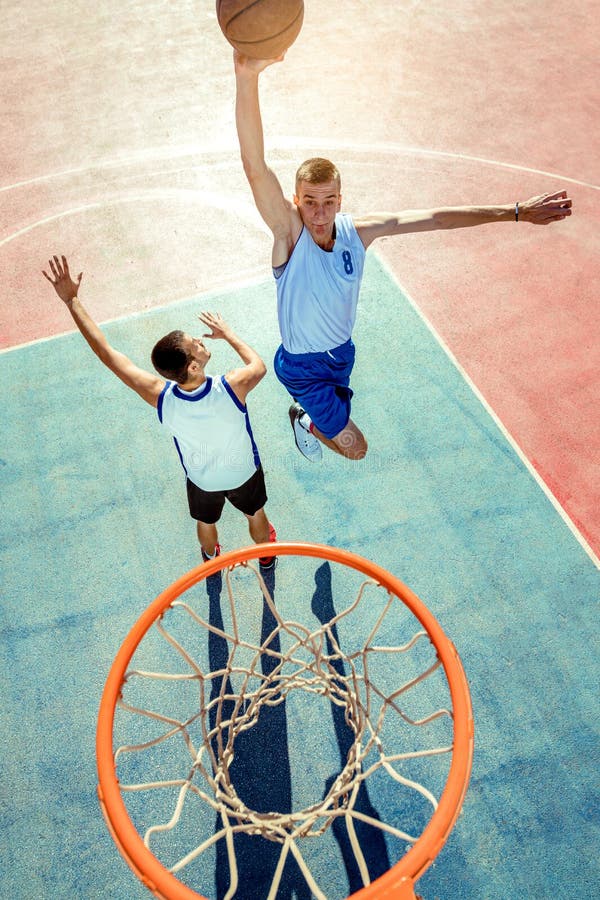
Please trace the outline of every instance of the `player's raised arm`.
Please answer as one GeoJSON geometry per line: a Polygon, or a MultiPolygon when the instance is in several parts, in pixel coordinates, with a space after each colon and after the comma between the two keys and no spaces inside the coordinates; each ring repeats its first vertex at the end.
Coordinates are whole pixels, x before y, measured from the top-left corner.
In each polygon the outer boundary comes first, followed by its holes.
{"type": "Polygon", "coordinates": [[[254,349],[241,339],[223,319],[219,313],[213,313],[206,311],[198,315],[199,320],[211,330],[202,336],[211,339],[223,339],[236,351],[245,365],[241,368],[234,369],[226,375],[227,381],[241,402],[245,403],[247,395],[262,379],[266,373],[266,367],[262,359],[254,349]]]}
{"type": "Polygon", "coordinates": [[[78,294],[83,272],[79,274],[77,281],[73,280],[70,275],[68,263],[65,257],[54,256],[49,262],[51,277],[46,271],[42,273],[53,286],[57,294],[69,311],[77,327],[92,350],[104,364],[129,387],[138,393],[149,404],[156,407],[161,393],[165,385],[165,381],[157,376],[138,367],[126,356],[112,347],[103,333],[91,317],[79,299],[78,294]]]}
{"type": "Polygon", "coordinates": [[[572,214],[572,201],[564,190],[535,196],[525,201],[501,205],[446,207],[424,210],[408,210],[398,213],[383,213],[357,218],[355,222],[358,232],[365,247],[379,237],[443,229],[453,229],[500,222],[526,222],[544,225],[564,219],[572,214]]]}
{"type": "Polygon", "coordinates": [[[302,227],[300,217],[294,205],[285,198],[279,181],[265,161],[263,129],[260,108],[258,81],[260,73],[268,66],[280,60],[258,60],[245,57],[235,50],[234,59],[236,79],[236,124],[243,167],[252,191],[258,211],[274,236],[273,265],[277,266],[286,262],[302,227]]]}

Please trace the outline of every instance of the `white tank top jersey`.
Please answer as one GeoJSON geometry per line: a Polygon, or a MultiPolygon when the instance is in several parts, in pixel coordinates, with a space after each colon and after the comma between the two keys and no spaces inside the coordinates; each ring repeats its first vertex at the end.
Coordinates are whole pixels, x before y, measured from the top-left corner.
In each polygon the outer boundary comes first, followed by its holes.
{"type": "Polygon", "coordinates": [[[283,346],[290,353],[322,352],[333,349],[349,340],[355,323],[358,299],[366,252],[350,215],[337,213],[335,221],[336,235],[333,251],[324,251],[313,240],[308,230],[304,227],[283,272],[276,279],[279,323],[283,346]]]}
{"type": "Polygon", "coordinates": [[[246,406],[241,403],[226,380],[225,376],[215,377],[208,376],[206,382],[194,391],[184,391],[174,382],[168,381],[159,398],[157,411],[160,422],[172,435],[186,476],[197,486],[206,491],[228,490],[239,487],[253,475],[260,464],[259,454],[253,437],[246,406]]]}

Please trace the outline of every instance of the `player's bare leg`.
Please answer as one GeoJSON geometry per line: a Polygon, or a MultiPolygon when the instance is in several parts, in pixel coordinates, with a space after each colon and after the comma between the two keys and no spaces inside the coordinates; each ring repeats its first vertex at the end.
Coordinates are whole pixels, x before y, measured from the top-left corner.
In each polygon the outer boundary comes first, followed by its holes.
{"type": "Polygon", "coordinates": [[[357,460],[363,459],[367,452],[368,446],[366,439],[363,434],[350,418],[345,428],[331,439],[322,434],[312,421],[304,409],[296,402],[289,409],[290,420],[293,428],[297,447],[308,460],[315,461],[321,458],[320,444],[324,444],[332,450],[348,459],[357,460]]]}
{"type": "Polygon", "coordinates": [[[321,442],[338,454],[352,460],[360,460],[364,458],[367,452],[368,444],[364,435],[350,418],[348,423],[344,429],[331,439],[327,438],[319,431],[317,427],[313,424],[311,431],[321,442]]]}
{"type": "Polygon", "coordinates": [[[263,543],[269,541],[269,522],[264,509],[264,507],[252,516],[245,514],[248,522],[250,536],[255,543],[263,543]]]}
{"type": "Polygon", "coordinates": [[[220,554],[220,547],[218,543],[218,534],[216,525],[202,522],[197,520],[197,535],[202,551],[202,555],[205,560],[220,554]]]}
{"type": "MultiPolygon", "coordinates": [[[[248,521],[250,534],[255,543],[259,543],[276,542],[277,536],[274,526],[269,521],[263,508],[252,516],[245,514],[248,521]]],[[[259,564],[264,569],[271,569],[275,564],[275,556],[259,557],[259,564]]]]}

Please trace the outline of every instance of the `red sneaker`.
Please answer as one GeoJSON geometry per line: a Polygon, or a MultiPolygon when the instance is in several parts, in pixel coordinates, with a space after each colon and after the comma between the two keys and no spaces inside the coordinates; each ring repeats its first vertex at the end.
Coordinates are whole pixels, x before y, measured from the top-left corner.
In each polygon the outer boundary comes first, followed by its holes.
{"type": "MultiPolygon", "coordinates": [[[[274,566],[276,558],[275,556],[271,556],[267,557],[259,557],[259,565],[264,569],[268,569],[274,566]]],[[[269,542],[276,542],[277,538],[276,531],[273,525],[269,522],[269,542]]]]}

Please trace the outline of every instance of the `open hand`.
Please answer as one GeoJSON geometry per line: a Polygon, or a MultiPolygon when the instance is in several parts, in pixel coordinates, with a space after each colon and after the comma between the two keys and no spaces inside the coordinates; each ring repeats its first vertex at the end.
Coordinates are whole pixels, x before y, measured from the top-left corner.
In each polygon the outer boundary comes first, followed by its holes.
{"type": "Polygon", "coordinates": [[[231,329],[219,313],[212,313],[207,311],[203,311],[198,315],[198,319],[212,331],[203,335],[203,337],[211,339],[228,339],[232,333],[231,329]]]}
{"type": "Polygon", "coordinates": [[[523,220],[531,223],[544,225],[554,221],[559,221],[572,214],[572,201],[568,197],[565,190],[552,193],[548,193],[531,198],[523,203],[519,203],[519,221],[523,220]]]}
{"type": "Polygon", "coordinates": [[[50,277],[44,269],[42,273],[53,286],[59,297],[66,303],[77,297],[79,287],[84,273],[80,272],[76,282],[71,278],[68,263],[65,255],[61,256],[62,263],[56,255],[49,262],[49,266],[53,277],[50,277]]]}

